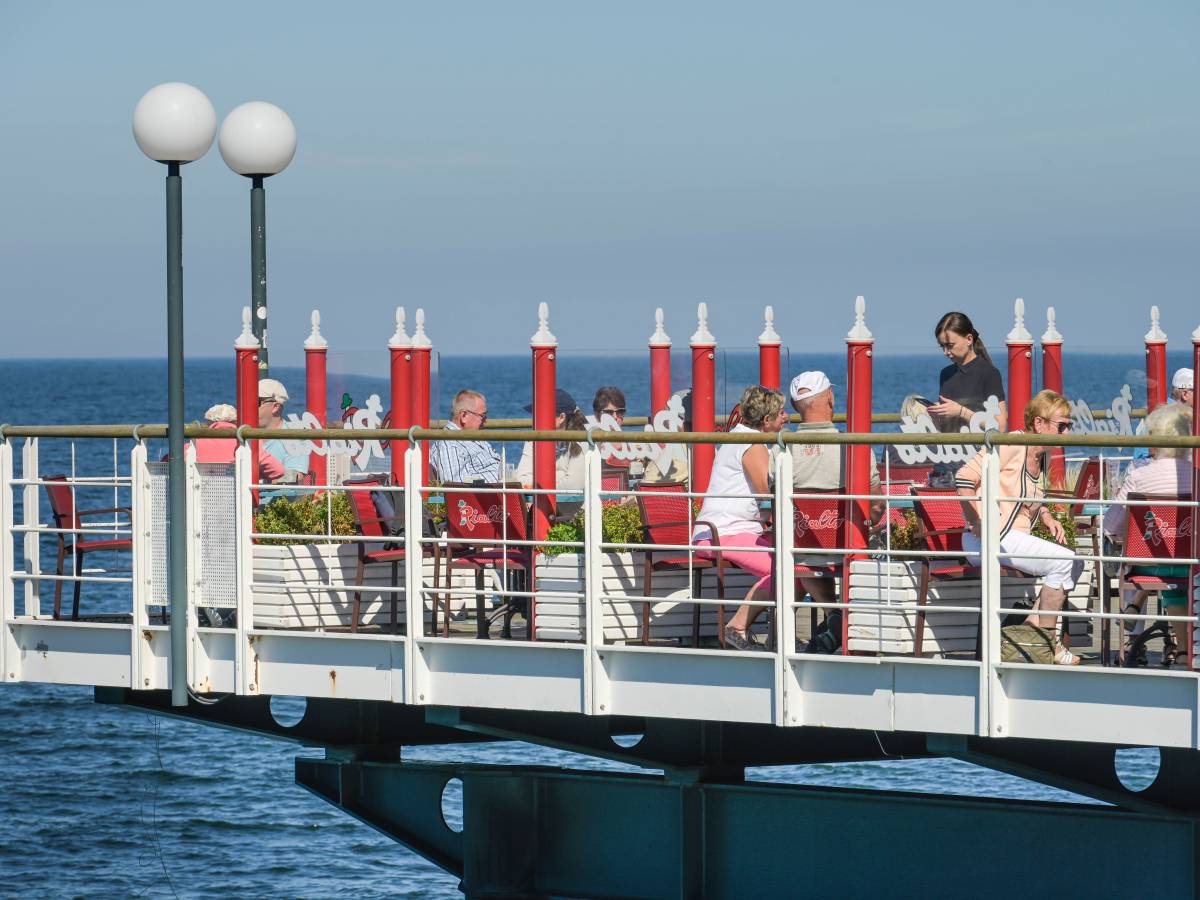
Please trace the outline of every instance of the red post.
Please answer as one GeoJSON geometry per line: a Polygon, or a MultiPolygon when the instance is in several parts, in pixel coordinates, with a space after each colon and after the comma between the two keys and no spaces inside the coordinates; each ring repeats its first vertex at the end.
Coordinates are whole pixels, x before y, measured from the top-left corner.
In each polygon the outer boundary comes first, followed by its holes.
{"type": "MultiPolygon", "coordinates": [[[[238,426],[245,425],[254,428],[259,427],[258,378],[258,364],[259,342],[252,332],[250,307],[244,307],[242,315],[243,329],[241,334],[234,343],[236,359],[235,367],[236,403],[238,414],[238,426]]],[[[260,481],[259,462],[259,441],[251,441],[252,462],[252,480],[256,483],[260,481]]]]}
{"type": "Polygon", "coordinates": [[[1147,413],[1166,401],[1169,393],[1166,362],[1167,336],[1160,327],[1158,306],[1151,306],[1151,329],[1144,336],[1146,351],[1147,403],[1147,413]]]}
{"type": "MultiPolygon", "coordinates": [[[[708,331],[706,302],[698,304],[698,328],[689,341],[692,354],[692,404],[693,432],[713,432],[715,428],[715,360],[716,338],[708,331]]],[[[716,448],[711,444],[698,444],[693,446],[691,473],[692,492],[703,493],[708,487],[716,448]]]]}
{"type": "Polygon", "coordinates": [[[781,388],[781,352],[782,340],[779,334],[775,331],[773,323],[774,315],[772,306],[767,306],[764,313],[765,327],[758,339],[759,355],[760,384],[765,387],[777,390],[781,388]]]}
{"type": "MultiPolygon", "coordinates": [[[[1197,581],[1200,576],[1200,566],[1192,566],[1190,570],[1189,615],[1192,619],[1187,626],[1188,669],[1192,669],[1195,665],[1194,653],[1196,600],[1200,592],[1197,581]]],[[[1192,500],[1200,503],[1200,447],[1192,451],[1192,500]]],[[[1200,386],[1200,326],[1192,332],[1193,356],[1193,386],[1200,386]]],[[[1194,559],[1200,558],[1200,511],[1193,509],[1192,547],[1191,552],[1194,559]]],[[[1194,436],[1200,436],[1200,390],[1193,390],[1192,403],[1193,418],[1192,423],[1192,432],[1194,436]]]]}
{"type": "MultiPolygon", "coordinates": [[[[556,427],[556,373],[557,339],[548,328],[548,305],[543,302],[538,307],[539,329],[531,338],[533,406],[533,430],[554,431],[556,427]]],[[[533,489],[538,490],[554,490],[556,486],[555,441],[538,440],[533,443],[533,489]]],[[[554,495],[536,495],[533,522],[533,540],[544,540],[550,527],[555,509],[554,495]]]]}
{"type": "MultiPolygon", "coordinates": [[[[427,429],[430,421],[430,364],[432,345],[424,330],[425,313],[423,309],[418,308],[415,317],[416,324],[411,344],[411,424],[427,429]]],[[[422,485],[429,484],[429,453],[422,454],[422,485]]]]}
{"type": "Polygon", "coordinates": [[[1023,422],[1024,410],[1032,396],[1032,359],[1033,337],[1024,325],[1024,300],[1018,297],[1014,304],[1015,323],[1006,340],[1008,351],[1008,386],[1007,419],[1008,431],[1023,422]]]}
{"type": "MultiPolygon", "coordinates": [[[[327,343],[320,331],[320,312],[314,309],[311,314],[311,332],[304,342],[306,369],[306,410],[314,416],[323,429],[327,424],[327,343]]],[[[315,485],[327,485],[328,461],[326,455],[313,451],[310,455],[310,470],[313,474],[315,485]]],[[[314,446],[324,446],[323,442],[314,441],[314,446]]]]}
{"type": "MultiPolygon", "coordinates": [[[[1062,349],[1063,337],[1056,328],[1054,306],[1047,309],[1047,328],[1041,337],[1043,372],[1043,388],[1064,394],[1062,359],[1062,349]]],[[[1065,482],[1065,460],[1062,448],[1054,448],[1050,458],[1050,478],[1052,486],[1061,487],[1065,482]]]]}
{"type": "Polygon", "coordinates": [[[654,417],[667,406],[671,392],[671,377],[670,364],[671,340],[663,328],[663,308],[656,308],[655,313],[656,329],[649,339],[650,367],[650,407],[649,414],[652,425],[654,417]]]}
{"type": "MultiPolygon", "coordinates": [[[[873,347],[874,339],[865,322],[865,298],[860,295],[855,300],[855,324],[846,336],[847,352],[847,433],[870,433],[872,429],[873,347]]],[[[847,462],[846,493],[853,495],[866,495],[870,493],[870,459],[873,449],[867,445],[852,445],[847,448],[847,462]]],[[[846,517],[846,548],[850,550],[865,549],[867,545],[870,501],[860,499],[848,501],[850,515],[846,517]]],[[[847,608],[842,617],[842,641],[843,655],[848,653],[848,633],[849,617],[847,608]]],[[[846,555],[844,559],[843,584],[850,584],[849,571],[852,561],[861,555],[846,555]]]]}
{"type": "MultiPolygon", "coordinates": [[[[411,340],[405,330],[405,307],[396,307],[396,330],[388,345],[390,354],[390,403],[389,426],[398,429],[408,429],[412,423],[412,388],[411,377],[412,361],[411,340]]],[[[408,445],[407,440],[392,440],[389,444],[390,459],[393,484],[403,486],[405,482],[404,455],[408,445]]]]}

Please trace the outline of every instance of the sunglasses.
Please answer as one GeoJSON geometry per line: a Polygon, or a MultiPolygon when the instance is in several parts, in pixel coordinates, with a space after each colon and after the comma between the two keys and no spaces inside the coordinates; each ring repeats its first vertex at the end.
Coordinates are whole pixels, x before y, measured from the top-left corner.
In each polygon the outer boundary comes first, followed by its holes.
{"type": "Polygon", "coordinates": [[[606,408],[601,410],[601,413],[605,414],[616,415],[624,415],[627,408],[621,407],[619,408],[606,408]]]}
{"type": "Polygon", "coordinates": [[[1071,421],[1061,421],[1056,423],[1048,419],[1042,419],[1049,424],[1054,426],[1058,434],[1062,434],[1070,430],[1072,426],[1071,421]]]}
{"type": "Polygon", "coordinates": [[[480,420],[481,424],[486,422],[488,418],[488,412],[481,413],[467,409],[462,411],[477,416],[480,420]]]}

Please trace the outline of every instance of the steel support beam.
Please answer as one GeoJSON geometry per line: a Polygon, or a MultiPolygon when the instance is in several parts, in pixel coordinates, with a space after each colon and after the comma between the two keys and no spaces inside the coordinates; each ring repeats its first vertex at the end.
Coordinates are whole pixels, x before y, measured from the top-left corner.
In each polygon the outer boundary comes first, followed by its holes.
{"type": "Polygon", "coordinates": [[[334,758],[296,760],[296,782],[458,876],[468,897],[614,897],[857,896],[920,897],[946,890],[981,898],[1041,897],[1138,895],[1144,891],[1151,872],[1155,891],[1172,897],[1196,895],[1197,824],[1190,818],[1130,812],[1107,807],[748,783],[734,784],[676,781],[654,776],[538,768],[373,762],[334,758]],[[462,833],[446,825],[441,808],[442,789],[454,777],[463,782],[462,833]],[[1136,865],[1120,848],[1135,848],[1136,865]]]}

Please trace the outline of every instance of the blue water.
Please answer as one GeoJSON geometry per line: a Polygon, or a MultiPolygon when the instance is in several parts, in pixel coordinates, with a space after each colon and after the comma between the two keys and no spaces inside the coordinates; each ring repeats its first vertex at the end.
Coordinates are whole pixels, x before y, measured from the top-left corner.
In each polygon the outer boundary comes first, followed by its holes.
{"type": "MultiPolygon", "coordinates": [[[[93,704],[89,688],[0,685],[0,780],[0,896],[195,896],[214,893],[279,897],[458,896],[456,879],[293,785],[293,764],[299,749],[290,744],[93,704]]],[[[0,423],[165,422],[165,365],[157,361],[64,361],[0,362],[0,423]]],[[[879,763],[775,767],[748,772],[750,779],[1024,798],[1080,799],[1017,779],[947,760],[891,760],[879,763]]],[[[437,363],[438,410],[463,385],[486,390],[493,417],[521,415],[530,390],[530,363],[526,357],[444,358],[437,363]]],[[[562,351],[558,379],[585,408],[599,384],[617,384],[625,389],[632,415],[643,412],[648,401],[648,367],[644,357],[562,351]]],[[[1125,382],[1133,385],[1135,404],[1145,398],[1142,355],[1067,354],[1067,393],[1104,406],[1125,382]]],[[[619,769],[613,764],[518,743],[414,749],[406,758],[619,769]]],[[[933,393],[941,359],[934,352],[926,356],[880,356],[875,359],[876,409],[894,411],[906,392],[933,393]]],[[[187,366],[188,419],[199,419],[209,404],[233,400],[232,360],[198,360],[187,366]]],[[[42,441],[42,475],[58,470],[100,475],[113,471],[112,441],[79,441],[73,459],[69,441],[42,441]]],[[[749,354],[721,354],[718,397],[722,408],[732,405],[744,384],[757,381],[756,362],[749,354]]],[[[344,390],[358,403],[369,391],[388,395],[382,379],[332,374],[330,396],[333,415],[344,390]]],[[[790,354],[789,369],[822,368],[844,386],[844,355],[790,354]]],[[[301,401],[303,380],[300,369],[277,368],[273,371],[301,401]]],[[[119,606],[103,589],[89,587],[84,600],[91,609],[119,606]]],[[[1132,758],[1130,772],[1145,774],[1153,764],[1145,754],[1132,758]]],[[[676,387],[687,385],[686,358],[675,362],[676,387]]],[[[118,442],[117,465],[126,472],[129,442],[118,442]]],[[[113,492],[96,489],[91,505],[110,505],[113,492]]],[[[1188,363],[1184,353],[1171,354],[1170,369],[1188,363]]]]}

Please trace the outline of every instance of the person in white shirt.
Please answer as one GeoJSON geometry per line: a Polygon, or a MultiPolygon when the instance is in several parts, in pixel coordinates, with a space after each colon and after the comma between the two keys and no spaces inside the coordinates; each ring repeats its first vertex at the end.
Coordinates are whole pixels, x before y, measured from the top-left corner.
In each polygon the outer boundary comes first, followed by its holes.
{"type": "MultiPolygon", "coordinates": [[[[442,483],[458,482],[465,483],[497,483],[501,481],[501,460],[493,446],[485,441],[456,440],[452,441],[429,441],[429,463],[442,483]]],[[[481,430],[488,419],[488,407],[484,394],[465,388],[457,393],[452,402],[449,419],[445,425],[445,430],[481,430]]]]}
{"type": "MultiPolygon", "coordinates": [[[[768,478],[770,461],[768,447],[763,444],[720,444],[715,454],[709,485],[693,533],[693,541],[702,548],[719,543],[721,556],[727,561],[759,577],[746,596],[748,601],[764,586],[770,589],[774,569],[772,554],[760,549],[773,547],[773,541],[765,534],[757,500],[753,495],[770,493],[768,478]]],[[[760,386],[746,388],[739,402],[742,420],[730,433],[779,433],[787,422],[783,393],[760,386]]],[[[723,631],[725,646],[739,650],[763,650],[749,631],[763,607],[742,605],[723,631]]],[[[701,549],[697,555],[715,559],[715,551],[701,549]]]]}

